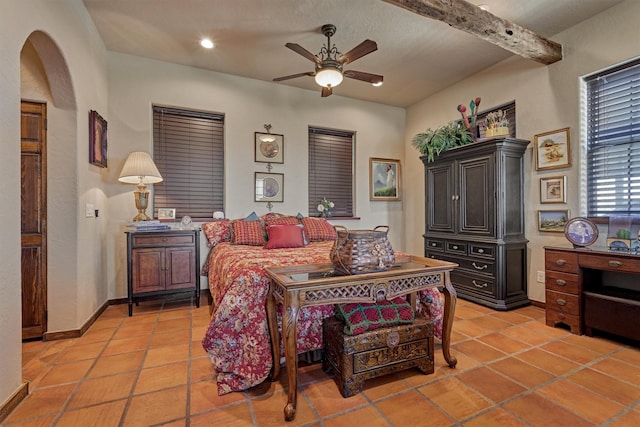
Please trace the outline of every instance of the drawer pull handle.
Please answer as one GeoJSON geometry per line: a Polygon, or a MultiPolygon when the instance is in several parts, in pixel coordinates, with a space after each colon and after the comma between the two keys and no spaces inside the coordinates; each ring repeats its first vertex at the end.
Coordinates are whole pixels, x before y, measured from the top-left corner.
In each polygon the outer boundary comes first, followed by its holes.
{"type": "Polygon", "coordinates": [[[555,261],[556,265],[560,266],[564,266],[567,262],[567,261],[563,259],[559,259],[555,261]]]}
{"type": "Polygon", "coordinates": [[[566,285],[566,281],[562,279],[557,279],[556,282],[557,285],[560,286],[564,286],[566,285]]]}
{"type": "Polygon", "coordinates": [[[453,245],[452,248],[452,249],[457,250],[458,248],[458,246],[457,245],[453,245]]]}
{"type": "Polygon", "coordinates": [[[614,267],[620,267],[624,264],[622,262],[618,261],[610,261],[608,262],[609,266],[614,267]]]}
{"type": "Polygon", "coordinates": [[[476,251],[480,254],[483,254],[484,252],[484,250],[483,249],[479,249],[476,251]]]}
{"type": "Polygon", "coordinates": [[[478,270],[483,270],[488,268],[488,266],[486,264],[481,266],[476,265],[476,263],[474,262],[471,264],[478,270]]]}
{"type": "Polygon", "coordinates": [[[563,299],[557,299],[556,301],[558,305],[563,306],[567,304],[567,301],[563,299]]]}
{"type": "Polygon", "coordinates": [[[165,237],[166,238],[162,238],[163,243],[164,242],[167,242],[168,239],[165,237]]]}
{"type": "Polygon", "coordinates": [[[472,280],[473,285],[478,288],[486,288],[488,287],[488,283],[479,284],[474,280],[472,280]]]}
{"type": "Polygon", "coordinates": [[[431,244],[432,247],[436,247],[437,245],[438,244],[434,242],[432,243],[431,244]]]}

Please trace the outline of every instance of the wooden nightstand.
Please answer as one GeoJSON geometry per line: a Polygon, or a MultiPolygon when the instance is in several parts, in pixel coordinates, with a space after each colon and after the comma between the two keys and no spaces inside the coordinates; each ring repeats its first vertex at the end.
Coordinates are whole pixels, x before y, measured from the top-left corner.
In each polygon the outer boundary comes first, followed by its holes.
{"type": "Polygon", "coordinates": [[[126,232],[127,240],[128,296],[129,316],[132,316],[132,308],[134,300],[138,306],[139,299],[189,292],[195,292],[196,306],[200,307],[200,277],[199,266],[200,252],[199,247],[200,229],[191,229],[187,230],[135,231],[126,232]]]}

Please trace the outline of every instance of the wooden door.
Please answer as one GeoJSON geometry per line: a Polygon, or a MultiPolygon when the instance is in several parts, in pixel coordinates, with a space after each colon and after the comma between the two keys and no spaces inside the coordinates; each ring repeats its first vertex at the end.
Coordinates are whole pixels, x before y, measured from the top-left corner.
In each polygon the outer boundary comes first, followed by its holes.
{"type": "Polygon", "coordinates": [[[22,339],[41,338],[47,329],[47,280],[46,213],[47,190],[46,185],[46,104],[29,102],[21,102],[21,248],[22,298],[22,339]]]}

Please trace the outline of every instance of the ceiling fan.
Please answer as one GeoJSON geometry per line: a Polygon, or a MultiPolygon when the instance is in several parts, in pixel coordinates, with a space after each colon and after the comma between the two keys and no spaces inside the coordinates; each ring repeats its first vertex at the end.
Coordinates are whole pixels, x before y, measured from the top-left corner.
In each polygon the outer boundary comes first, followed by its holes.
{"type": "Polygon", "coordinates": [[[313,76],[315,80],[322,88],[321,96],[326,97],[332,95],[332,89],[340,84],[344,77],[350,78],[367,82],[377,86],[381,85],[383,81],[383,76],[354,70],[347,70],[343,71],[343,66],[377,50],[377,45],[374,41],[367,39],[346,53],[343,54],[337,50],[336,46],[331,44],[331,37],[336,33],[336,26],[331,24],[326,24],[321,27],[322,34],[327,37],[327,43],[321,49],[319,53],[315,55],[296,43],[286,43],[285,46],[306,58],[315,63],[315,71],[305,72],[281,77],[273,79],[273,81],[280,81],[305,76],[313,76]]]}

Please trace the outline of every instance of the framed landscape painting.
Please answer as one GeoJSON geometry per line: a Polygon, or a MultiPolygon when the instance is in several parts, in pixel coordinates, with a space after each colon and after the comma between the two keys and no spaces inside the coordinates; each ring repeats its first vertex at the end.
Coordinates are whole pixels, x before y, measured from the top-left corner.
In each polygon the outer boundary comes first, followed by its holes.
{"type": "Polygon", "coordinates": [[[400,160],[379,158],[370,158],[370,200],[375,201],[397,201],[401,200],[401,169],[400,160]]]}
{"type": "Polygon", "coordinates": [[[538,210],[538,230],[548,232],[564,232],[565,225],[569,219],[569,210],[538,210]]]}

